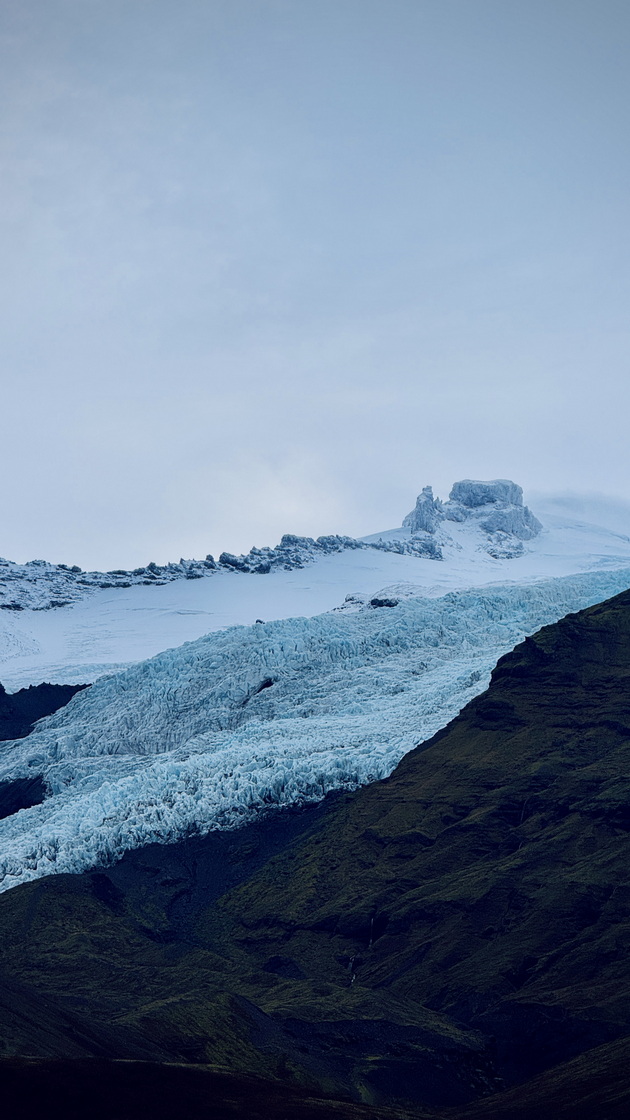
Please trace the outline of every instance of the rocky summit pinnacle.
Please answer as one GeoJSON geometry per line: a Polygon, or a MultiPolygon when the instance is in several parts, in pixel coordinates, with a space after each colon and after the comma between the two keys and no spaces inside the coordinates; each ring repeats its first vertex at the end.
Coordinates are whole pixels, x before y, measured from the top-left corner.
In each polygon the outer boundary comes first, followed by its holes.
{"type": "Polygon", "coordinates": [[[503,479],[484,481],[467,479],[454,483],[446,503],[434,497],[431,485],[424,487],[417,499],[415,508],[403,519],[403,527],[413,534],[435,534],[444,521],[471,524],[481,530],[486,542],[486,550],[495,556],[499,547],[501,555],[512,546],[514,556],[523,549],[521,542],[532,539],[541,531],[542,525],[523,502],[523,492],[521,487],[512,481],[503,479]]]}
{"type": "Polygon", "coordinates": [[[492,504],[504,506],[508,505],[523,506],[523,492],[521,487],[510,480],[501,479],[488,481],[466,480],[454,483],[448,498],[470,509],[492,504]]]}

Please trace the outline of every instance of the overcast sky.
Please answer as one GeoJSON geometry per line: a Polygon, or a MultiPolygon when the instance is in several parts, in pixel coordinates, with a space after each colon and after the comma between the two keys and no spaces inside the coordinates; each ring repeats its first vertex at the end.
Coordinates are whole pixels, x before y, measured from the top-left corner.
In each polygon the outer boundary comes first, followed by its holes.
{"type": "Polygon", "coordinates": [[[95,567],[123,566],[275,543],[282,532],[363,534],[398,525],[427,482],[444,498],[456,478],[511,477],[531,491],[596,490],[623,497],[629,491],[629,190],[630,10],[627,0],[19,0],[0,0],[1,222],[0,284],[2,505],[0,554],[18,561],[38,557],[95,567]]]}

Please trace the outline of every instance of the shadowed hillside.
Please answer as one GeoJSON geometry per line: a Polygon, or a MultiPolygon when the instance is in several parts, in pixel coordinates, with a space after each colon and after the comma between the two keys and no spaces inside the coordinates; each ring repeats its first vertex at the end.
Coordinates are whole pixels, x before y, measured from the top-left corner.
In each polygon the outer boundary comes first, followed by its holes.
{"type": "MultiPolygon", "coordinates": [[[[31,732],[36,721],[58,710],[67,704],[75,693],[87,687],[86,685],[56,685],[44,683],[9,694],[0,683],[0,742],[25,737],[31,732]]],[[[0,819],[41,802],[47,789],[39,774],[34,777],[0,782],[0,819]]]]}
{"type": "Polygon", "coordinates": [[[36,721],[49,715],[66,705],[75,693],[84,689],[87,685],[62,685],[44,683],[21,689],[13,693],[8,693],[0,683],[0,741],[20,738],[29,734],[36,721]]]}
{"type": "MultiPolygon", "coordinates": [[[[286,1092],[354,1099],[377,1107],[421,1108],[423,1114],[531,1120],[549,1116],[617,1118],[630,1108],[626,1055],[630,1024],[630,888],[627,884],[630,821],[630,592],[543,629],[498,663],[489,691],[470,703],[446,729],[404,759],[390,778],[351,795],[337,794],[317,807],[275,815],[243,830],[133,851],[113,867],[77,876],[61,875],[18,887],[0,898],[1,967],[6,975],[3,1053],[48,1058],[91,1056],[201,1064],[290,1087],[286,1092]]],[[[241,1101],[234,1112],[207,1115],[252,1115],[241,1101]]],[[[19,1067],[11,1065],[2,1075],[20,1079],[19,1067]]],[[[295,1111],[269,1110],[269,1116],[302,1115],[295,1111]]]]}

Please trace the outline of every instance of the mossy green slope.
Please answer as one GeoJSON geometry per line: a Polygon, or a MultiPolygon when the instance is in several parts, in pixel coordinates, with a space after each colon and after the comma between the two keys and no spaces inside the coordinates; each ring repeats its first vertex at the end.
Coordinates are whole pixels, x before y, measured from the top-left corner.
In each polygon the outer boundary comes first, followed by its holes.
{"type": "MultiPolygon", "coordinates": [[[[630,890],[627,873],[630,841],[630,596],[626,594],[546,628],[500,661],[488,692],[475,700],[426,747],[407,756],[389,779],[348,798],[310,840],[271,862],[255,878],[224,897],[207,917],[207,931],[243,952],[243,961],[281,959],[318,985],[329,983],[340,994],[353,978],[352,989],[426,1007],[495,1038],[497,1069],[510,1082],[630,1030],[630,890]]],[[[250,989],[264,1007],[286,1015],[315,1018],[323,998],[287,981],[270,991],[250,989]]]]}
{"type": "MultiPolygon", "coordinates": [[[[381,1106],[398,1102],[460,1106],[630,1034],[630,778],[630,592],[546,628],[499,662],[490,687],[429,743],[407,755],[391,777],[351,795],[338,795],[294,827],[281,815],[256,829],[128,855],[118,866],[89,875],[55,877],[17,888],[0,898],[1,965],[12,978],[59,1011],[59,1039],[73,1040],[61,1018],[72,1014],[107,1035],[91,1053],[197,1062],[354,1097],[381,1106]]],[[[5,1034],[5,1053],[51,1053],[31,1022],[22,1034],[5,1034]]]]}

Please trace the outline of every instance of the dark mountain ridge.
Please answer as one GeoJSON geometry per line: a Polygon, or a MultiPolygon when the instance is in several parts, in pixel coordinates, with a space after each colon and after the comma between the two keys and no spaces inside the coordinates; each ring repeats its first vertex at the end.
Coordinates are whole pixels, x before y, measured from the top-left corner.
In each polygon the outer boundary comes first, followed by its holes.
{"type": "MultiPolygon", "coordinates": [[[[45,683],[21,689],[10,695],[0,682],[0,742],[25,737],[32,731],[36,722],[66,705],[75,694],[89,685],[60,685],[45,683]]],[[[46,796],[46,786],[40,775],[9,781],[0,781],[0,820],[20,810],[41,803],[46,796]]]]}
{"type": "Polygon", "coordinates": [[[8,693],[0,682],[0,742],[8,740],[21,738],[28,735],[37,721],[53,713],[67,704],[73,695],[89,686],[84,684],[72,685],[64,685],[44,683],[23,688],[13,693],[8,693]]]}
{"type": "MultiPolygon", "coordinates": [[[[330,1095],[372,1105],[375,1118],[391,1106],[424,1116],[617,1118],[627,1113],[630,1099],[626,1062],[630,1036],[630,892],[630,591],[544,629],[498,662],[490,687],[433,739],[405,757],[391,777],[352,794],[337,794],[315,808],[276,814],[243,830],[129,852],[117,865],[80,876],[60,875],[17,887],[0,898],[0,964],[9,980],[2,1053],[49,1058],[77,1057],[77,1036],[85,1056],[193,1063],[287,1090],[287,1098],[269,1116],[302,1116],[298,1097],[330,1095]],[[46,1004],[46,1031],[38,1020],[38,999],[46,1004]],[[54,1051],[49,1025],[56,1024],[54,1051]]],[[[190,1112],[190,1116],[248,1116],[243,1100],[231,1111],[190,1112]]]]}

